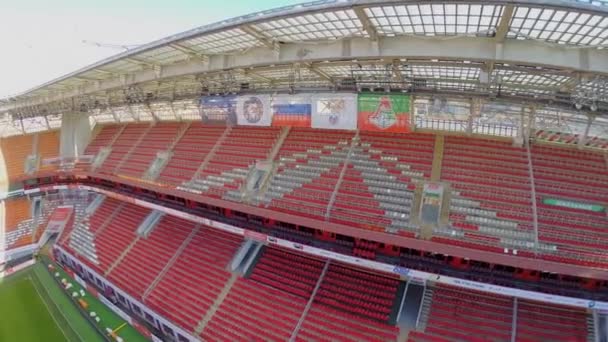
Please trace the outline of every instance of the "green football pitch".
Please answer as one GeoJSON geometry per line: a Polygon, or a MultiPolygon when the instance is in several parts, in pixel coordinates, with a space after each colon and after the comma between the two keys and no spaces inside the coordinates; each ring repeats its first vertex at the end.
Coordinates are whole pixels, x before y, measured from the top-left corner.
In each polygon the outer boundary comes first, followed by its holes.
{"type": "Polygon", "coordinates": [[[30,275],[27,273],[16,278],[11,278],[0,284],[0,341],[21,341],[25,342],[36,341],[69,341],[66,332],[61,330],[67,327],[62,328],[51,313],[47,303],[43,300],[30,275]]]}
{"type": "MultiPolygon", "coordinates": [[[[8,277],[0,280],[0,342],[43,342],[102,342],[106,339],[96,329],[104,331],[106,327],[112,328],[121,327],[119,335],[126,341],[133,342],[143,342],[148,341],[141,334],[97,299],[88,293],[84,298],[89,304],[91,309],[97,313],[101,320],[97,329],[82,313],[45,267],[50,261],[44,256],[45,263],[39,262],[32,266],[8,277]]],[[[76,281],[70,281],[73,285],[73,291],[79,292],[84,289],[76,281]]],[[[66,279],[70,277],[62,270],[57,268],[57,277],[66,279]]]]}

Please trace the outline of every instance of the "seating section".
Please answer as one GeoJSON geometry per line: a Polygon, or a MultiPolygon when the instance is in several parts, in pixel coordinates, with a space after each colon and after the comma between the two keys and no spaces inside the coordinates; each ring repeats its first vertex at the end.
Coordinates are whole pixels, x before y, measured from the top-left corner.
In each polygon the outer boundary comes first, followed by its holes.
{"type": "Polygon", "coordinates": [[[373,274],[332,263],[329,267],[315,297],[314,302],[304,322],[298,335],[299,339],[303,341],[324,339],[350,341],[396,341],[399,333],[399,329],[386,324],[395,300],[399,281],[388,277],[373,274]]]}
{"type": "Polygon", "coordinates": [[[324,219],[330,199],[340,175],[354,134],[346,131],[324,131],[302,128],[292,128],[279,150],[276,160],[279,164],[277,171],[270,181],[265,196],[259,199],[260,205],[269,207],[281,211],[318,219],[324,219]]]}
{"type": "MultiPolygon", "coordinates": [[[[432,301],[427,316],[420,319],[427,319],[425,334],[432,337],[442,338],[437,341],[503,341],[510,341],[511,335],[513,315],[513,299],[509,297],[504,297],[476,291],[469,291],[455,287],[440,284],[433,290],[432,301]]],[[[410,335],[410,341],[428,341],[424,338],[419,339],[416,334],[410,335]]]]}
{"type": "Polygon", "coordinates": [[[242,241],[242,237],[209,228],[204,226],[196,234],[176,260],[172,267],[168,271],[145,300],[145,304],[187,331],[193,331],[224,287],[231,274],[226,267],[242,241]]]}
{"type": "Polygon", "coordinates": [[[208,126],[198,122],[192,122],[188,128],[174,148],[172,157],[161,173],[157,181],[161,183],[175,186],[191,180],[209,152],[211,151],[222,134],[226,130],[226,126],[208,126]]]}
{"type": "Polygon", "coordinates": [[[582,151],[569,148],[550,147],[539,145],[533,147],[532,153],[538,213],[539,240],[548,244],[556,244],[558,253],[543,256],[544,259],[597,267],[608,267],[608,253],[605,248],[608,243],[608,217],[605,212],[579,209],[552,205],[542,201],[548,199],[555,199],[590,205],[600,205],[605,206],[608,201],[608,166],[602,154],[582,151]]]}
{"type": "Polygon", "coordinates": [[[31,203],[28,197],[19,197],[5,200],[4,202],[5,224],[4,222],[5,232],[7,233],[16,228],[19,223],[23,221],[31,218],[31,203]]]}
{"type": "Polygon", "coordinates": [[[18,136],[14,136],[0,139],[0,146],[6,168],[6,179],[0,179],[0,185],[3,187],[7,187],[11,182],[24,175],[24,167],[26,158],[33,153],[33,135],[22,135],[18,136]]]}
{"type": "Polygon", "coordinates": [[[117,267],[109,274],[109,279],[133,296],[140,299],[144,292],[160,274],[163,269],[172,258],[186,239],[195,226],[193,223],[176,217],[165,215],[154,228],[151,234],[146,238],[140,238],[117,267]]]}
{"type": "Polygon", "coordinates": [[[261,259],[257,264],[250,278],[252,280],[307,299],[310,297],[320,275],[323,267],[323,262],[274,248],[269,248],[265,252],[261,259]]]}
{"type": "Polygon", "coordinates": [[[451,229],[437,232],[442,236],[433,237],[436,241],[503,253],[503,248],[528,249],[534,247],[532,212],[531,185],[526,150],[520,147],[513,147],[511,143],[485,139],[457,137],[446,137],[445,140],[441,179],[453,187],[450,214],[451,229]]]}
{"type": "MultiPolygon", "coordinates": [[[[603,246],[608,242],[608,219],[604,212],[560,207],[544,203],[546,199],[565,200],[587,205],[604,205],[608,200],[608,171],[605,158],[602,154],[558,147],[532,144],[532,160],[538,216],[539,245],[535,245],[531,174],[526,149],[515,146],[510,141],[458,136],[445,136],[440,180],[449,183],[451,188],[450,225],[434,229],[432,239],[437,242],[500,253],[506,249],[520,256],[533,257],[536,247],[542,258],[553,261],[597,267],[608,267],[603,246]]],[[[377,132],[359,132],[292,127],[276,154],[277,167],[264,189],[247,200],[251,204],[287,213],[359,228],[417,237],[420,232],[418,227],[409,221],[417,182],[430,179],[433,162],[435,134],[397,134],[377,132]]],[[[254,127],[231,127],[198,123],[174,123],[116,125],[104,127],[87,148],[85,154],[96,154],[102,146],[112,145],[112,150],[99,172],[141,178],[159,150],[172,149],[168,162],[156,180],[160,184],[207,196],[239,201],[243,200],[239,189],[256,161],[266,160],[276,143],[282,128],[254,127]]],[[[376,251],[372,249],[356,254],[373,259],[376,251]]],[[[27,153],[23,151],[18,169],[22,173],[22,162],[27,153]]]]}
{"type": "MultiPolygon", "coordinates": [[[[136,229],[148,213],[148,209],[106,198],[88,221],[78,214],[79,219],[89,225],[99,262],[94,267],[108,276],[111,281],[155,311],[189,332],[200,332],[201,339],[213,341],[258,340],[289,340],[322,274],[322,280],[296,337],[297,341],[398,341],[400,328],[387,324],[396,304],[399,280],[391,276],[371,273],[333,260],[323,273],[326,261],[272,247],[265,247],[249,278],[238,278],[227,270],[227,266],[243,241],[242,237],[168,216],[164,216],[147,238],[136,236],[136,229]],[[203,327],[199,325],[218,298],[220,304],[203,327]],[[121,262],[111,267],[116,259],[121,262]]],[[[439,284],[426,290],[420,321],[422,331],[409,331],[409,341],[510,341],[512,330],[514,302],[511,298],[439,284]]],[[[593,329],[588,327],[587,311],[520,300],[518,304],[517,341],[555,340],[582,341],[592,337],[593,329]]],[[[75,232],[82,228],[76,226],[65,240],[83,241],[75,232]]],[[[74,244],[68,244],[72,251],[76,250],[74,244]]]]}
{"type": "Polygon", "coordinates": [[[204,331],[201,336],[206,340],[270,340],[285,341],[289,339],[317,282],[323,267],[323,262],[273,248],[267,248],[257,264],[249,280],[238,280],[204,331]]]}
{"type": "Polygon", "coordinates": [[[111,146],[112,143],[117,134],[119,134],[125,125],[121,124],[111,124],[109,125],[104,125],[93,139],[86,148],[84,154],[87,155],[94,155],[98,153],[101,148],[111,146]]]}
{"type": "Polygon", "coordinates": [[[116,172],[117,174],[137,178],[142,178],[144,174],[155,159],[158,152],[168,150],[177,137],[177,135],[183,124],[177,123],[155,123],[149,130],[137,145],[133,149],[128,159],[116,172]]]}
{"type": "Polygon", "coordinates": [[[587,325],[588,315],[584,309],[578,309],[528,301],[522,300],[518,301],[517,326],[517,340],[522,342],[545,341],[586,341],[593,340],[593,330],[589,331],[587,325]]]}
{"type": "Polygon", "coordinates": [[[102,165],[96,170],[101,173],[115,174],[116,169],[122,165],[123,161],[128,160],[133,156],[128,154],[131,150],[131,149],[137,146],[139,142],[150,126],[147,122],[146,124],[133,123],[127,125],[122,131],[111,147],[112,149],[102,165]]]}
{"type": "Polygon", "coordinates": [[[69,251],[73,251],[84,257],[84,261],[103,275],[120,256],[123,251],[137,238],[136,231],[143,219],[149,214],[150,210],[133,204],[125,203],[107,197],[99,208],[88,218],[76,225],[64,245],[69,251]]]}
{"type": "Polygon", "coordinates": [[[250,340],[261,341],[273,340],[278,341],[288,341],[305,307],[307,300],[298,296],[256,282],[239,279],[233,286],[221,306],[200,336],[206,341],[246,341],[250,340]]]}
{"type": "Polygon", "coordinates": [[[409,224],[411,206],[413,201],[415,186],[415,181],[429,179],[431,174],[435,136],[427,134],[412,134],[404,135],[380,133],[360,132],[359,141],[353,146],[352,153],[347,169],[339,189],[331,212],[330,221],[368,229],[395,232],[403,231],[407,235],[413,236],[417,229],[409,224]]]}
{"type": "Polygon", "coordinates": [[[57,164],[53,165],[48,165],[44,166],[42,163],[43,160],[47,158],[54,158],[60,155],[59,151],[60,131],[56,130],[42,133],[38,133],[38,141],[37,150],[40,160],[40,165],[39,172],[52,171],[57,169],[57,164]]]}
{"type": "Polygon", "coordinates": [[[213,153],[205,166],[185,187],[212,197],[221,198],[227,191],[239,189],[249,172],[250,168],[258,161],[266,161],[280,132],[278,128],[254,127],[232,127],[225,138],[213,153]]]}

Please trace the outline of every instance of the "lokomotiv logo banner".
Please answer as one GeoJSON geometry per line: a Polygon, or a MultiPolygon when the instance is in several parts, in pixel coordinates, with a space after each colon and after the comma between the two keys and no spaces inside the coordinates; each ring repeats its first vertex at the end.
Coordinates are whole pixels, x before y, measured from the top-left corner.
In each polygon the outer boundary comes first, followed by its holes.
{"type": "Polygon", "coordinates": [[[409,95],[379,94],[369,93],[367,94],[359,94],[358,101],[358,129],[366,131],[378,131],[400,133],[405,133],[410,132],[410,117],[409,113],[410,107],[410,99],[409,95]]]}

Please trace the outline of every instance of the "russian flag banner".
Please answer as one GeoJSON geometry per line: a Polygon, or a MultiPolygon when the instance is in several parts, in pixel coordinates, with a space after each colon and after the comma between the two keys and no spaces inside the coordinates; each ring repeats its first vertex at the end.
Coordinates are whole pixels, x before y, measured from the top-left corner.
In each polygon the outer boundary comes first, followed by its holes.
{"type": "Polygon", "coordinates": [[[311,119],[312,107],[309,96],[297,96],[281,95],[275,97],[273,101],[272,110],[273,114],[272,119],[272,126],[311,127],[311,119]]]}

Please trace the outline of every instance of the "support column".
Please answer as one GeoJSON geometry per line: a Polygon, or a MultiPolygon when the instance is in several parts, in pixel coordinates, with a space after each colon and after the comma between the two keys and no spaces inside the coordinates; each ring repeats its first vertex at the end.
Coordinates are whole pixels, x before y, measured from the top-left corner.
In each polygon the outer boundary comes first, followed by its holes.
{"type": "Polygon", "coordinates": [[[91,127],[88,114],[84,113],[64,113],[62,116],[60,143],[60,156],[64,158],[74,158],[83,154],[85,149],[89,142],[91,137],[92,127],[91,127]]]}

